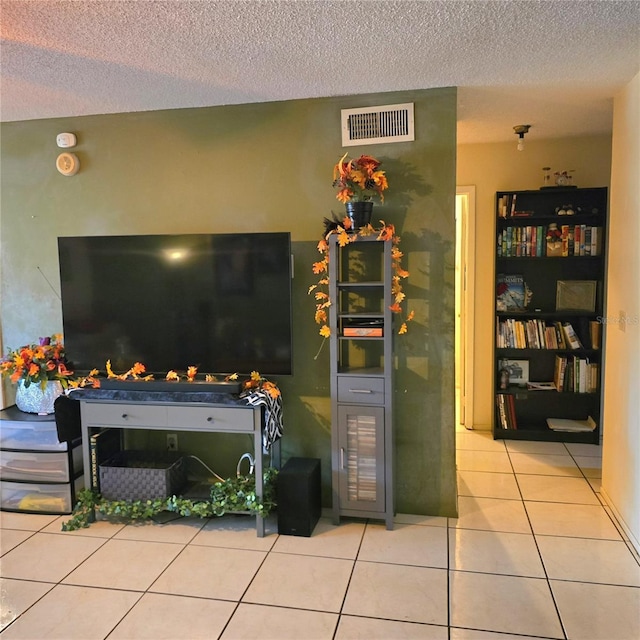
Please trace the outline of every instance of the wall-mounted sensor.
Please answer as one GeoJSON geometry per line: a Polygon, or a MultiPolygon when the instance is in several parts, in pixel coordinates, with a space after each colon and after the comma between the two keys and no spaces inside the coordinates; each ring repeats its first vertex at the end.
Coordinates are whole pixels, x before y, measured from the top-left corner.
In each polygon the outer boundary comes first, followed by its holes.
{"type": "Polygon", "coordinates": [[[61,148],[70,148],[76,146],[77,140],[75,134],[71,133],[61,133],[57,135],[56,140],[57,146],[61,148]]]}
{"type": "Polygon", "coordinates": [[[79,160],[75,154],[67,152],[64,152],[59,154],[56,160],[56,167],[61,174],[65,176],[73,176],[79,171],[79,160]]]}

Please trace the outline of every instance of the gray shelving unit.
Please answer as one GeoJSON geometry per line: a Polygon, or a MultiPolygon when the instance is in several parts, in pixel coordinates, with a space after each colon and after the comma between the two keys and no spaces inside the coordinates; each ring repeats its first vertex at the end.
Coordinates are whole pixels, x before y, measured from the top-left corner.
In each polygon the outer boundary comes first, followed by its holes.
{"type": "Polygon", "coordinates": [[[392,278],[392,241],[378,241],[375,236],[358,238],[341,248],[335,235],[329,241],[329,292],[331,303],[329,308],[332,418],[332,474],[333,520],[338,525],[342,516],[384,519],[387,529],[392,529],[394,513],[393,378],[393,315],[390,310],[392,278]]]}

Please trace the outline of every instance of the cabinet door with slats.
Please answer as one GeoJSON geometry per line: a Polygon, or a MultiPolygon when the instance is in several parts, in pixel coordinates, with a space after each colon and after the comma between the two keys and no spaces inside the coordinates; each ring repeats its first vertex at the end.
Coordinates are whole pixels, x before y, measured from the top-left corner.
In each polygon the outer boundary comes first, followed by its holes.
{"type": "Polygon", "coordinates": [[[378,407],[340,405],[339,410],[339,428],[340,496],[342,508],[372,511],[385,511],[384,481],[384,408],[378,407]]]}

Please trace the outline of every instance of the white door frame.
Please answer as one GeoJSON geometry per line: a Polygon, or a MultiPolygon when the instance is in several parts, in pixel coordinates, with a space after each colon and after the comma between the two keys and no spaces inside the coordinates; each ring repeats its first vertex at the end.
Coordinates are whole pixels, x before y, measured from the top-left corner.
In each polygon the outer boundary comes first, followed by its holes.
{"type": "Polygon", "coordinates": [[[455,222],[461,226],[460,249],[461,286],[460,298],[461,302],[460,337],[460,362],[456,362],[456,366],[461,368],[460,389],[460,423],[468,429],[473,429],[473,399],[475,323],[475,246],[476,186],[456,186],[456,201],[461,195],[463,205],[460,209],[461,218],[455,222]]]}

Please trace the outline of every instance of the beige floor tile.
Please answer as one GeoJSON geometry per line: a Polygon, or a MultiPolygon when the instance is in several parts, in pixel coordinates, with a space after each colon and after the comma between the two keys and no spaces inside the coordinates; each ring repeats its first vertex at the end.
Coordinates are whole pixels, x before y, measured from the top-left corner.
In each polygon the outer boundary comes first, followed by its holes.
{"type": "Polygon", "coordinates": [[[473,629],[462,629],[451,627],[449,640],[540,640],[538,636],[516,635],[490,632],[473,629]]]}
{"type": "Polygon", "coordinates": [[[348,559],[355,560],[364,534],[365,526],[364,522],[347,522],[338,526],[333,525],[329,520],[323,518],[318,521],[311,537],[280,535],[273,547],[273,551],[280,553],[287,553],[348,559]]]}
{"type": "Polygon", "coordinates": [[[259,538],[256,533],[256,518],[245,515],[227,515],[210,519],[195,536],[191,543],[195,545],[243,549],[267,552],[271,549],[278,538],[277,534],[272,533],[259,538]]]}
{"type": "Polygon", "coordinates": [[[561,617],[569,638],[595,640],[637,640],[640,636],[640,588],[572,582],[567,582],[552,580],[551,585],[561,617]]]}
{"type": "Polygon", "coordinates": [[[31,514],[12,512],[0,512],[0,528],[34,531],[39,531],[54,521],[58,519],[58,516],[52,515],[47,515],[31,514]]]}
{"type": "Polygon", "coordinates": [[[571,455],[576,456],[584,456],[597,457],[602,458],[602,446],[598,445],[579,443],[565,443],[565,446],[571,455]]]}
{"type": "Polygon", "coordinates": [[[439,569],[364,562],[357,561],[343,608],[343,614],[368,617],[377,617],[394,620],[440,625],[447,625],[447,574],[445,570],[439,569]]]}
{"type": "Polygon", "coordinates": [[[218,638],[234,611],[236,604],[232,602],[180,596],[147,593],[142,597],[108,637],[111,640],[174,640],[181,638],[192,640],[208,640],[218,638]]]}
{"type": "Polygon", "coordinates": [[[623,527],[619,524],[613,512],[609,506],[605,501],[603,507],[605,512],[613,524],[622,540],[629,543],[629,537],[627,533],[623,527]]]}
{"type": "Polygon", "coordinates": [[[583,474],[588,478],[602,478],[602,459],[600,458],[588,456],[574,456],[574,459],[583,474]]]}
{"type": "Polygon", "coordinates": [[[3,529],[0,534],[0,555],[3,555],[23,542],[33,535],[33,532],[20,530],[3,529]]]}
{"type": "Polygon", "coordinates": [[[243,597],[243,602],[331,612],[339,612],[347,588],[353,565],[351,560],[299,555],[271,553],[266,559],[243,597]]]}
{"type": "Polygon", "coordinates": [[[433,516],[410,514],[398,513],[394,518],[394,523],[407,524],[411,524],[429,526],[434,526],[447,527],[448,522],[446,517],[440,516],[433,516]]]}
{"type": "Polygon", "coordinates": [[[587,476],[587,480],[593,489],[595,493],[601,493],[602,489],[602,482],[601,478],[591,478],[587,476]]]}
{"type": "Polygon", "coordinates": [[[148,591],[168,594],[232,600],[239,600],[258,570],[266,555],[263,551],[227,549],[189,545],[152,585],[148,591]]]}
{"type": "Polygon", "coordinates": [[[595,505],[582,505],[536,502],[525,502],[526,509],[535,535],[548,535],[617,540],[621,539],[620,535],[603,508],[595,505]]]}
{"type": "Polygon", "coordinates": [[[458,500],[459,517],[450,519],[451,525],[455,527],[518,533],[531,533],[531,529],[522,501],[487,498],[479,498],[460,496],[458,500]]]}
{"type": "Polygon", "coordinates": [[[315,611],[310,611],[241,603],[236,611],[220,640],[312,640],[331,640],[338,620],[338,614],[315,611]]]}
{"type": "Polygon", "coordinates": [[[497,498],[517,500],[521,499],[520,493],[516,482],[513,473],[500,473],[476,471],[458,471],[458,495],[467,496],[497,498]]]}
{"type": "MultiPolygon", "coordinates": [[[[183,549],[183,545],[110,539],[102,547],[85,562],[62,581],[66,584],[83,585],[116,589],[146,590],[161,573],[183,549]]],[[[73,537],[72,541],[81,540],[73,537]]]]}
{"type": "Polygon", "coordinates": [[[560,442],[528,441],[521,440],[506,440],[506,449],[511,453],[546,454],[567,455],[567,450],[564,444],[560,442]]]}
{"type": "Polygon", "coordinates": [[[640,587],[640,567],[624,542],[609,540],[580,539],[549,536],[536,536],[546,570],[549,578],[574,581],[640,587]]]}
{"type": "Polygon", "coordinates": [[[549,638],[564,638],[547,581],[542,579],[451,571],[450,576],[450,592],[451,626],[462,627],[515,634],[519,634],[549,638]]]}
{"type": "Polygon", "coordinates": [[[509,455],[504,451],[486,451],[458,450],[456,453],[456,459],[457,469],[461,471],[483,471],[501,473],[511,473],[513,470],[509,459],[509,455]]]}
{"type": "Polygon", "coordinates": [[[123,540],[132,540],[186,544],[193,540],[196,535],[203,527],[207,521],[201,518],[194,517],[192,518],[182,518],[162,524],[158,524],[150,520],[146,520],[129,524],[125,526],[115,534],[114,539],[123,540]]]}
{"type": "Polygon", "coordinates": [[[394,621],[343,615],[340,620],[335,640],[448,640],[447,628],[443,626],[427,625],[419,623],[394,621]]]}
{"type": "Polygon", "coordinates": [[[62,534],[66,536],[80,536],[102,538],[111,538],[126,526],[125,523],[105,520],[98,520],[90,524],[90,526],[71,531],[62,531],[62,525],[69,520],[69,516],[63,516],[58,518],[53,522],[42,529],[42,532],[51,533],[62,534]]]}
{"type": "Polygon", "coordinates": [[[48,583],[0,578],[0,631],[6,627],[50,590],[55,586],[48,583]]]}
{"type": "Polygon", "coordinates": [[[449,549],[450,561],[450,568],[456,570],[518,576],[523,576],[544,578],[545,576],[533,534],[508,533],[462,529],[453,529],[449,531],[450,541],[449,549]]]}
{"type": "Polygon", "coordinates": [[[3,556],[0,560],[0,571],[2,576],[30,580],[39,580],[47,582],[59,582],[69,573],[104,544],[104,539],[69,537],[56,534],[37,533],[3,556]]]}
{"type": "Polygon", "coordinates": [[[392,531],[388,531],[382,524],[368,524],[366,528],[358,556],[358,561],[365,561],[442,568],[447,568],[447,529],[440,527],[424,527],[416,525],[397,524],[392,531]]]}
{"type": "Polygon", "coordinates": [[[534,454],[520,453],[509,453],[515,474],[532,474],[575,477],[583,477],[579,469],[571,456],[567,455],[555,455],[532,453],[534,454]]]}
{"type": "Polygon", "coordinates": [[[563,477],[555,476],[536,475],[516,474],[517,481],[524,500],[533,501],[599,505],[600,503],[592,488],[584,478],[563,477]]]}
{"type": "Polygon", "coordinates": [[[66,585],[57,585],[2,633],[3,640],[15,639],[20,640],[103,640],[117,623],[137,601],[141,594],[127,591],[99,589],[66,585]]]}
{"type": "Polygon", "coordinates": [[[456,449],[461,450],[505,452],[505,445],[503,440],[494,440],[491,432],[485,431],[465,431],[456,432],[456,449]]]}

